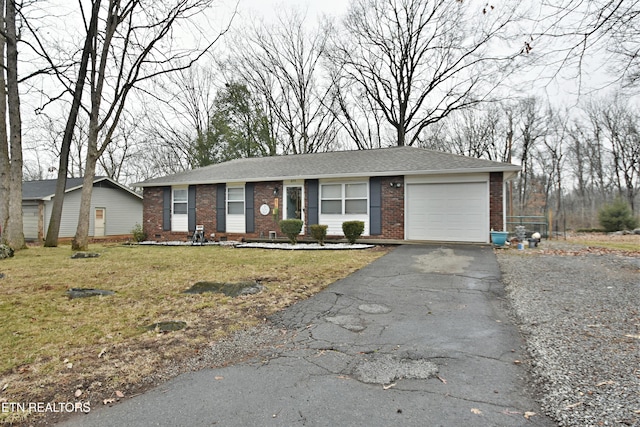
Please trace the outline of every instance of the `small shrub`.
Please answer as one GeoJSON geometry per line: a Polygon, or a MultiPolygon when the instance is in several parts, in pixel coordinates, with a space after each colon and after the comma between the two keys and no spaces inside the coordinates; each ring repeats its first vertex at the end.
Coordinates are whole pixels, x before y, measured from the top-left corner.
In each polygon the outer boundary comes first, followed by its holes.
{"type": "Polygon", "coordinates": [[[297,244],[297,237],[300,233],[303,225],[303,221],[299,219],[286,219],[280,221],[279,224],[282,233],[286,235],[289,239],[292,244],[297,244]]]}
{"type": "Polygon", "coordinates": [[[144,230],[141,224],[136,223],[134,227],[131,231],[131,232],[133,236],[133,240],[136,242],[142,242],[147,240],[147,234],[144,230]]]}
{"type": "Polygon", "coordinates": [[[605,205],[599,212],[598,216],[600,224],[607,232],[612,232],[627,229],[634,229],[638,224],[637,219],[633,217],[632,211],[627,204],[621,199],[617,199],[611,204],[605,205]]]}
{"type": "Polygon", "coordinates": [[[364,221],[346,221],[342,223],[342,229],[345,236],[350,244],[354,244],[356,240],[361,236],[364,231],[364,221]]]}
{"type": "Polygon", "coordinates": [[[314,224],[310,226],[310,231],[312,238],[313,238],[318,241],[318,243],[323,247],[326,237],[328,225],[316,224],[314,224]]]}

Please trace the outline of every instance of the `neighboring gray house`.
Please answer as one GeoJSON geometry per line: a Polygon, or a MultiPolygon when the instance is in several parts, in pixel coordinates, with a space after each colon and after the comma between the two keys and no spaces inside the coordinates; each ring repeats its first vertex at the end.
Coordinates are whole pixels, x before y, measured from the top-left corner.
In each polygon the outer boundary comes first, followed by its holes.
{"type": "MultiPolygon", "coordinates": [[[[142,196],[126,187],[107,177],[95,177],[92,196],[89,237],[99,237],[128,235],[136,224],[142,224],[142,196]]],[[[41,180],[23,182],[23,225],[25,239],[31,241],[44,239],[48,228],[55,195],[56,180],[41,180]]],[[[69,178],[67,180],[59,238],[73,237],[76,231],[78,219],[83,178],[69,178]]]]}
{"type": "Polygon", "coordinates": [[[342,236],[342,221],[359,220],[365,223],[363,238],[398,240],[431,241],[490,242],[490,229],[503,230],[506,220],[506,198],[505,183],[519,172],[520,166],[412,147],[391,148],[238,159],[134,184],[144,189],[144,228],[150,238],[158,240],[187,239],[197,224],[204,226],[205,234],[215,233],[215,238],[254,238],[267,237],[279,231],[278,221],[289,217],[304,220],[303,234],[308,234],[310,224],[324,224],[328,226],[328,236],[342,236]]]}

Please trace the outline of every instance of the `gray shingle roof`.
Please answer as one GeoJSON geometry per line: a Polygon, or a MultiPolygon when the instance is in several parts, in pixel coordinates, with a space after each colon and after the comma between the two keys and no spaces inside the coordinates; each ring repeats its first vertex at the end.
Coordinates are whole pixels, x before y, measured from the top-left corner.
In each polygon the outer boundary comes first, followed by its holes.
{"type": "MultiPolygon", "coordinates": [[[[27,181],[22,183],[22,200],[40,200],[55,195],[56,185],[56,179],[48,179],[50,180],[27,181]]],[[[82,186],[83,178],[67,178],[66,185],[66,190],[80,186],[82,186]]]]}
{"type": "MultiPolygon", "coordinates": [[[[27,181],[22,183],[22,200],[42,200],[49,199],[55,195],[57,179],[50,179],[48,180],[27,181]]],[[[114,187],[120,188],[140,198],[142,197],[108,177],[101,176],[94,177],[94,186],[99,183],[104,181],[106,185],[110,185],[114,187]]],[[[77,188],[81,188],[83,184],[83,178],[67,178],[65,188],[66,192],[77,188]]]]}
{"type": "Polygon", "coordinates": [[[405,175],[438,174],[509,171],[516,172],[520,170],[519,166],[511,164],[491,161],[413,147],[394,147],[380,149],[332,152],[238,159],[133,184],[140,187],[236,182],[274,181],[289,179],[313,179],[345,177],[384,176],[405,175]]]}

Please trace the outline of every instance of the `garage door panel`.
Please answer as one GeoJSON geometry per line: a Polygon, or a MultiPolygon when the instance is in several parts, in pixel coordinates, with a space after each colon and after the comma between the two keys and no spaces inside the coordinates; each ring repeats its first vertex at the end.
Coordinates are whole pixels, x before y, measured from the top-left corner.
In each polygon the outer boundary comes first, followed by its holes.
{"type": "Polygon", "coordinates": [[[23,232],[25,239],[32,240],[38,239],[39,210],[38,205],[33,205],[23,204],[23,232]]]}
{"type": "Polygon", "coordinates": [[[488,189],[486,182],[469,183],[407,184],[407,239],[414,240],[430,240],[453,241],[486,242],[489,233],[488,226],[488,189]]]}

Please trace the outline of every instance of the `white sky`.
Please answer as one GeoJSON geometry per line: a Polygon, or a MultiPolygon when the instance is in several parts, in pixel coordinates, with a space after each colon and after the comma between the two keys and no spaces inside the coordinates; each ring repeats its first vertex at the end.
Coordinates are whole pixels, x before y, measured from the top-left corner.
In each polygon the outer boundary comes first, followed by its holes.
{"type": "MultiPolygon", "coordinates": [[[[331,16],[338,17],[345,14],[349,4],[349,0],[238,0],[239,4],[239,9],[242,19],[246,16],[260,16],[267,20],[273,19],[276,10],[296,8],[307,11],[307,17],[312,21],[324,14],[331,16]]],[[[231,0],[224,0],[231,5],[235,3],[231,0]]]]}

